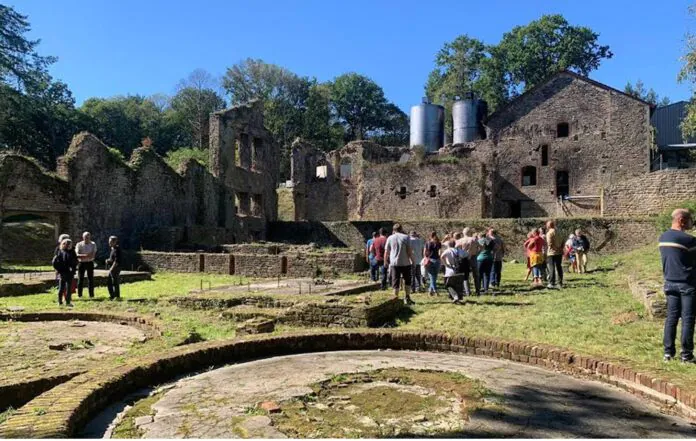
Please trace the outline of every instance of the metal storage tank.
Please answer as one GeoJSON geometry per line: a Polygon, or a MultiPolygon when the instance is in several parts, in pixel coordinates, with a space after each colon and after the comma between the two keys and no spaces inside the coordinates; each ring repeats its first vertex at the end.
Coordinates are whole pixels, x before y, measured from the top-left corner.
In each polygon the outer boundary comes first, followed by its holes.
{"type": "Polygon", "coordinates": [[[444,138],[444,107],[439,105],[431,104],[424,98],[423,103],[411,107],[410,118],[410,147],[419,146],[423,146],[427,152],[431,152],[436,151],[443,146],[444,138]]]}
{"type": "Polygon", "coordinates": [[[452,108],[453,124],[453,144],[461,144],[477,140],[479,116],[479,100],[475,99],[470,94],[466,99],[455,101],[452,108]]]}

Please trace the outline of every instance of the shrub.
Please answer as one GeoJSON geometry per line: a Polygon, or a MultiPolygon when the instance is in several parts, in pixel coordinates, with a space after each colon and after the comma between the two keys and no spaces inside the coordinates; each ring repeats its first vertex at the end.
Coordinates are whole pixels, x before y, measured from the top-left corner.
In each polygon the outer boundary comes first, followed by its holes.
{"type": "Polygon", "coordinates": [[[669,229],[671,225],[671,214],[674,209],[679,208],[686,208],[690,210],[692,214],[696,215],[696,200],[686,200],[682,202],[671,207],[667,210],[660,214],[656,221],[658,228],[662,231],[669,229]]]}
{"type": "Polygon", "coordinates": [[[166,163],[175,170],[177,170],[188,161],[192,159],[196,161],[207,168],[208,166],[208,149],[182,148],[178,148],[180,149],[168,151],[165,158],[166,163]]]}

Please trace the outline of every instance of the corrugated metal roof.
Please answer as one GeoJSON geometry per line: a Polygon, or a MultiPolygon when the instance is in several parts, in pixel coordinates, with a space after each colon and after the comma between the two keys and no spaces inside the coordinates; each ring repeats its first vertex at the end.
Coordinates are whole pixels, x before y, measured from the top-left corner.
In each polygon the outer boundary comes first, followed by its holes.
{"type": "Polygon", "coordinates": [[[696,142],[696,138],[683,139],[680,124],[686,115],[687,101],[681,101],[665,106],[659,107],[654,110],[651,119],[651,124],[656,128],[656,141],[658,148],[662,148],[671,145],[686,143],[692,143],[696,142]]]}

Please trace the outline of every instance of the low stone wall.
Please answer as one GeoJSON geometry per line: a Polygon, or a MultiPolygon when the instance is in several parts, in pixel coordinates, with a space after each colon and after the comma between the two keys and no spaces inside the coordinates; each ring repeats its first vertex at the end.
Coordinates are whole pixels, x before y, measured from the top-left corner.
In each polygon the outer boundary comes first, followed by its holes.
{"type": "MultiPolygon", "coordinates": [[[[608,254],[629,251],[657,241],[658,232],[654,219],[645,217],[641,218],[619,218],[602,217],[598,218],[557,218],[559,234],[566,237],[577,228],[582,228],[586,233],[591,243],[591,253],[608,254]]],[[[269,224],[269,239],[276,241],[284,240],[291,243],[315,243],[321,246],[346,247],[362,251],[368,238],[382,226],[390,232],[395,220],[379,221],[323,222],[276,222],[269,224]]],[[[507,249],[507,258],[523,259],[523,244],[529,231],[543,225],[547,219],[537,218],[517,219],[425,220],[416,221],[399,220],[406,231],[415,230],[423,237],[429,236],[430,232],[436,231],[441,239],[447,231],[460,231],[466,226],[482,231],[489,226],[494,227],[505,241],[507,249]]]]}
{"type": "Polygon", "coordinates": [[[660,296],[659,291],[660,287],[649,286],[644,282],[638,280],[635,276],[632,275],[628,277],[628,282],[629,288],[634,298],[642,304],[643,304],[649,316],[654,319],[662,319],[666,318],[667,308],[666,300],[664,296],[660,296]]]}
{"type": "Polygon", "coordinates": [[[84,425],[110,404],[139,389],[170,381],[180,376],[231,363],[238,363],[260,358],[305,353],[344,350],[373,350],[378,349],[443,351],[505,359],[528,364],[568,374],[591,378],[617,386],[657,404],[669,411],[696,421],[696,396],[665,380],[607,361],[574,353],[563,348],[522,342],[431,332],[381,331],[339,332],[256,337],[241,340],[205,342],[180,347],[165,354],[150,355],[112,369],[98,369],[76,377],[36,398],[8,418],[0,427],[0,438],[55,438],[74,437],[84,425]]]}
{"type": "MultiPolygon", "coordinates": [[[[87,312],[71,312],[67,312],[5,313],[0,313],[0,321],[15,321],[24,322],[47,321],[65,321],[74,320],[108,322],[134,326],[144,331],[149,338],[162,335],[162,327],[159,322],[148,318],[134,315],[106,314],[87,312]]],[[[30,380],[23,382],[4,384],[0,384],[0,412],[10,407],[18,408],[37,396],[85,372],[84,370],[74,370],[61,375],[30,380]]]]}
{"type": "Polygon", "coordinates": [[[604,193],[605,200],[604,215],[619,215],[623,216],[632,215],[643,216],[647,214],[659,214],[686,200],[696,199],[696,168],[680,170],[665,170],[648,173],[635,178],[624,180],[607,188],[604,193]]]}
{"type": "MultiPolygon", "coordinates": [[[[47,273],[48,275],[35,278],[20,282],[10,281],[0,283],[0,297],[6,297],[19,296],[42,293],[55,287],[57,283],[53,273],[47,273]]],[[[120,276],[120,280],[121,284],[131,283],[140,281],[151,280],[151,275],[146,272],[139,272],[123,271],[120,276]]],[[[94,282],[95,286],[106,286],[108,279],[104,272],[97,270],[94,276],[94,282]]]]}
{"type": "Polygon", "coordinates": [[[324,304],[302,304],[287,311],[279,320],[286,323],[308,326],[320,326],[353,328],[362,327],[376,327],[381,326],[393,320],[403,305],[403,301],[399,299],[390,299],[375,306],[335,304],[328,303],[324,304]]]}
{"type": "Polygon", "coordinates": [[[352,251],[325,253],[282,255],[265,252],[258,252],[253,254],[201,253],[176,253],[145,251],[141,251],[134,256],[135,266],[142,266],[153,272],[162,271],[168,271],[186,273],[196,273],[201,272],[208,273],[234,275],[262,278],[273,278],[281,276],[300,277],[315,277],[319,275],[326,275],[349,274],[365,269],[365,264],[360,254],[352,251]]]}

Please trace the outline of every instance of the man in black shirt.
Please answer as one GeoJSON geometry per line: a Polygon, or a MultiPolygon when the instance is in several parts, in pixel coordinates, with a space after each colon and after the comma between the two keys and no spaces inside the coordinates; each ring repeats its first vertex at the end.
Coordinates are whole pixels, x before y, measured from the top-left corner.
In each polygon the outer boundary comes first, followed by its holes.
{"type": "Polygon", "coordinates": [[[109,257],[106,262],[108,271],[108,277],[107,286],[110,298],[111,301],[120,297],[119,277],[121,269],[121,250],[118,243],[118,238],[112,235],[109,239],[109,245],[111,249],[109,257]]]}
{"type": "Polygon", "coordinates": [[[689,235],[684,231],[692,229],[694,224],[691,213],[685,209],[676,209],[672,214],[672,224],[671,229],[662,234],[659,239],[659,243],[664,277],[664,288],[667,300],[667,315],[665,323],[663,343],[665,361],[672,360],[676,353],[675,343],[677,323],[680,317],[682,321],[681,344],[681,361],[691,363],[696,363],[693,353],[694,347],[694,297],[696,293],[696,237],[689,235]]]}

